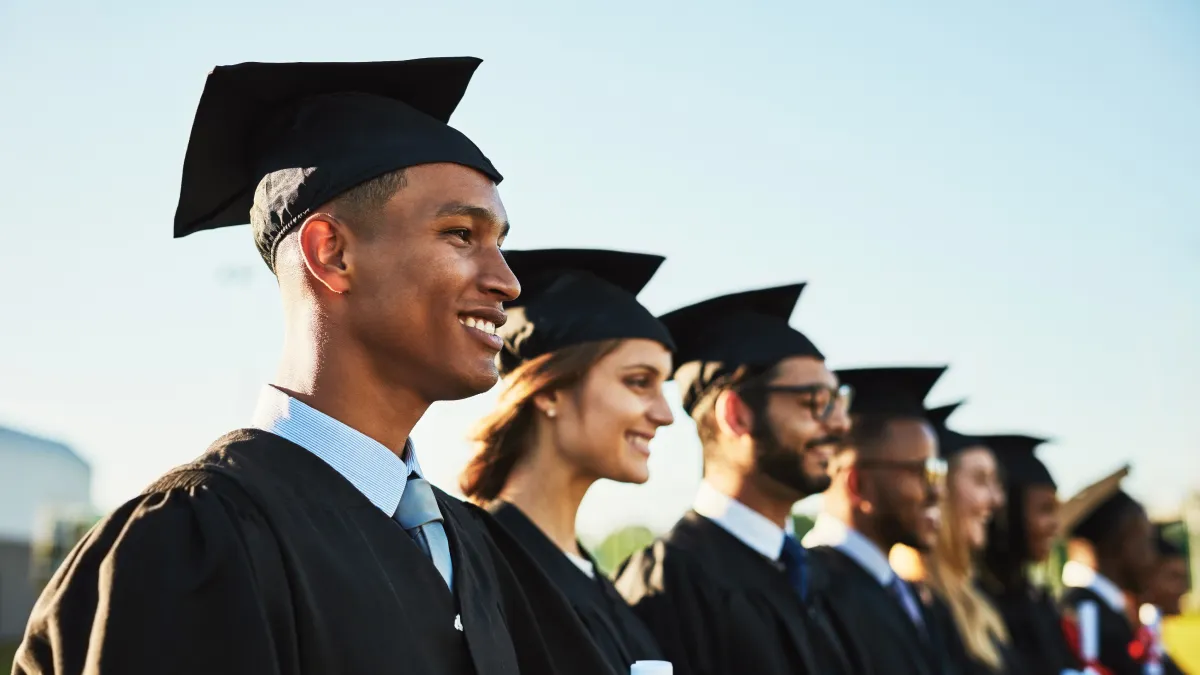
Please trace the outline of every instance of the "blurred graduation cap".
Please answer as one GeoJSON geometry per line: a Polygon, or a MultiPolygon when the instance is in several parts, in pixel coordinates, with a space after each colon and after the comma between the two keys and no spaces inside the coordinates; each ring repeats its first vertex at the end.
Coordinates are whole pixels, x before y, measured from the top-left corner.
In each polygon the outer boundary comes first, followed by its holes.
{"type": "Polygon", "coordinates": [[[519,297],[506,305],[508,320],[496,330],[505,343],[499,355],[500,373],[507,374],[526,361],[573,345],[604,340],[642,338],[658,341],[672,351],[676,348],[668,329],[635,298],[666,259],[659,255],[592,249],[543,249],[539,250],[505,251],[506,261],[523,288],[519,297]]]}
{"type": "Polygon", "coordinates": [[[1078,537],[1094,542],[1103,532],[1111,529],[1114,519],[1136,504],[1134,500],[1121,490],[1121,483],[1131,472],[1130,465],[1124,465],[1101,479],[1083,488],[1061,505],[1060,512],[1060,535],[1066,537],[1078,537]]]}
{"type": "Polygon", "coordinates": [[[979,437],[961,433],[951,429],[947,426],[948,418],[967,401],[963,400],[926,411],[926,417],[934,427],[938,437],[939,455],[943,458],[948,459],[970,448],[977,448],[985,445],[979,437]]]}
{"type": "MultiPolygon", "coordinates": [[[[848,384],[854,389],[855,397],[851,409],[853,415],[863,414],[882,417],[908,417],[928,419],[929,412],[923,402],[941,375],[947,370],[946,366],[932,367],[890,367],[847,369],[835,371],[841,384],[848,384]]],[[[947,419],[950,413],[945,412],[947,419]]]]}
{"type": "Polygon", "coordinates": [[[1035,454],[1035,450],[1050,439],[1021,434],[989,434],[976,436],[978,442],[992,450],[1001,468],[1006,487],[1010,490],[1036,485],[1045,485],[1058,488],[1047,467],[1035,454]]]}
{"type": "Polygon", "coordinates": [[[1184,546],[1178,541],[1168,535],[1168,530],[1180,526],[1180,521],[1161,523],[1156,524],[1155,529],[1156,548],[1160,557],[1183,557],[1186,553],[1184,546]]]}
{"type": "Polygon", "coordinates": [[[503,178],[473,142],[447,124],[481,59],[457,57],[385,62],[301,63],[246,63],[215,68],[208,77],[198,105],[184,162],[181,190],[173,226],[176,239],[203,230],[249,223],[252,205],[265,211],[254,229],[255,242],[267,265],[274,269],[274,250],[280,239],[318,207],[359,184],[389,172],[422,164],[448,162],[476,169],[497,184],[503,178]]]}
{"type": "Polygon", "coordinates": [[[677,343],[675,377],[682,393],[683,407],[690,415],[707,391],[741,366],[770,367],[787,358],[803,356],[824,360],[824,356],[805,335],[790,326],[789,322],[805,284],[798,283],[781,286],[745,291],[716,297],[674,310],[660,317],[677,343]]]}

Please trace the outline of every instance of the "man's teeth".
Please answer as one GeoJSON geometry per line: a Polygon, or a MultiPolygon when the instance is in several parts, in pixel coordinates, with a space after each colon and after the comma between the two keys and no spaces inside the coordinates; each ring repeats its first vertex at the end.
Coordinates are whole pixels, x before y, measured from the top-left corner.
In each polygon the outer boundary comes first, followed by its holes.
{"type": "Polygon", "coordinates": [[[495,324],[489,321],[480,318],[472,317],[460,317],[459,321],[465,326],[475,328],[488,334],[495,334],[496,330],[495,324]]]}

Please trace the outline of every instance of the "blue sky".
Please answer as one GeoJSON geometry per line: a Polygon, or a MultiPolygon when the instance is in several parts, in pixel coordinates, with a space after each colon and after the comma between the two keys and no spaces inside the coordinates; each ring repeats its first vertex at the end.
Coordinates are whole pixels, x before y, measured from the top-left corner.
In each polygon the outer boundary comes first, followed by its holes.
{"type": "MultiPolygon", "coordinates": [[[[1136,466],[1128,488],[1157,507],[1170,507],[1200,482],[1200,445],[1195,426],[1200,365],[1200,5],[1175,2],[854,3],[553,2],[313,2],[99,3],[8,0],[0,5],[0,173],[6,290],[0,297],[0,422],[67,440],[94,463],[97,503],[114,507],[169,467],[198,455],[218,434],[246,423],[259,386],[274,374],[282,327],[274,284],[243,227],[173,241],[169,235],[187,136],[205,75],[213,66],[252,60],[385,60],[441,55],[476,55],[485,60],[453,123],[474,138],[507,177],[500,190],[514,224],[513,247],[586,246],[663,253],[669,260],[641,298],[662,311],[717,293],[800,280],[811,282],[793,319],[839,365],[950,363],[931,400],[971,399],[953,420],[964,430],[1032,430],[1058,439],[1042,453],[1068,492],[1128,460],[1136,466]]],[[[655,440],[651,483],[639,488],[601,484],[590,494],[580,521],[585,533],[636,520],[664,527],[685,507],[698,477],[698,449],[685,419],[655,440]]],[[[461,437],[492,400],[489,395],[435,407],[413,434],[435,482],[451,487],[468,450],[461,437]]]]}

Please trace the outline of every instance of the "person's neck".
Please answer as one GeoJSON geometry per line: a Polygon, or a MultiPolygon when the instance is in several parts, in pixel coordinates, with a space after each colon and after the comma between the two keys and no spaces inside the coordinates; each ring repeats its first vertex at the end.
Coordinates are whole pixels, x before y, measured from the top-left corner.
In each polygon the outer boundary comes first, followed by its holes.
{"type": "Polygon", "coordinates": [[[582,475],[573,467],[564,462],[552,450],[540,451],[532,448],[514,468],[498,498],[519,508],[560,550],[575,555],[583,555],[579,549],[576,531],[576,518],[582,501],[596,477],[582,475]]]}
{"type": "Polygon", "coordinates": [[[796,500],[778,495],[762,484],[764,479],[758,476],[718,467],[705,473],[704,480],[719,492],[735,500],[773,522],[785,530],[796,500]]]}
{"type": "Polygon", "coordinates": [[[876,546],[885,556],[889,554],[896,542],[888,540],[880,534],[873,521],[854,508],[847,499],[840,499],[831,492],[826,492],[826,501],[824,507],[824,513],[834,518],[856,532],[876,546]]]}
{"type": "Polygon", "coordinates": [[[319,340],[305,333],[288,333],[274,386],[307,405],[380,443],[402,458],[411,432],[430,404],[414,391],[382,380],[357,349],[326,340],[319,340]]]}

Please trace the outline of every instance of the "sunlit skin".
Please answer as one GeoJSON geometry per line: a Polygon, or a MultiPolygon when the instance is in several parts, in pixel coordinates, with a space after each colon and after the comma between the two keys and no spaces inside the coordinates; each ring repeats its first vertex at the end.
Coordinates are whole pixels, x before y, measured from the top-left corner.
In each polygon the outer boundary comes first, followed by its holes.
{"type": "Polygon", "coordinates": [[[536,395],[535,404],[546,414],[555,413],[541,425],[550,438],[547,446],[557,453],[558,460],[572,467],[584,480],[606,479],[629,483],[645,483],[649,477],[650,442],[659,428],[673,423],[673,415],[663,393],[663,385],[671,369],[671,354],[660,342],[644,339],[629,339],[594,365],[576,391],[557,391],[536,395]]]}
{"type": "Polygon", "coordinates": [[[1144,592],[1151,584],[1156,571],[1158,557],[1155,542],[1155,528],[1144,510],[1139,509],[1121,520],[1117,526],[1119,546],[1114,546],[1112,563],[1104,562],[1106,575],[1108,567],[1112,569],[1111,577],[1126,591],[1137,594],[1144,592]]]}
{"type": "Polygon", "coordinates": [[[966,541],[973,551],[983,550],[987,542],[987,526],[997,510],[1004,505],[1004,493],[999,481],[995,456],[990,450],[984,447],[974,447],[960,451],[952,461],[947,482],[947,498],[953,502],[956,518],[953,526],[960,541],[966,541]]]}
{"type": "Polygon", "coordinates": [[[1181,613],[1181,598],[1189,591],[1187,559],[1182,556],[1160,556],[1157,565],[1145,592],[1142,596],[1142,600],[1158,607],[1164,616],[1175,616],[1181,613]]]}
{"type": "Polygon", "coordinates": [[[590,485],[601,479],[640,484],[649,479],[650,442],[660,428],[671,424],[674,418],[662,388],[671,371],[671,354],[660,342],[644,339],[628,339],[598,361],[574,388],[535,394],[533,401],[540,414],[536,420],[531,444],[508,478],[499,498],[517,506],[564,551],[579,554],[575,530],[577,511],[590,485]]]}
{"type": "MultiPolygon", "coordinates": [[[[828,468],[834,449],[849,428],[849,419],[845,409],[837,409],[824,420],[813,413],[813,395],[780,391],[766,394],[763,420],[756,420],[754,412],[734,390],[726,390],[716,397],[715,410],[721,449],[705,467],[705,479],[718,490],[765,516],[783,527],[796,501],[825,490],[829,486],[828,468]]],[[[819,384],[834,389],[838,384],[836,376],[821,360],[810,357],[789,357],[777,365],[768,386],[805,386],[819,384]]]]}
{"type": "Polygon", "coordinates": [[[455,164],[428,164],[407,169],[407,181],[372,223],[345,223],[328,207],[318,209],[280,244],[277,254],[277,273],[284,303],[285,329],[284,358],[275,384],[299,399],[400,453],[414,424],[434,401],[461,399],[489,390],[498,379],[494,359],[501,341],[465,323],[504,323],[503,303],[515,299],[521,289],[499,250],[508,231],[507,217],[495,185],[483,174],[455,164]]]}
{"type": "Polygon", "coordinates": [[[1029,562],[1042,563],[1049,559],[1060,527],[1059,508],[1060,506],[1055,487],[1048,485],[1036,485],[1028,487],[1024,494],[1027,541],[1029,553],[1029,562]]]}
{"type": "Polygon", "coordinates": [[[889,422],[881,447],[873,452],[872,457],[889,462],[905,462],[910,468],[851,466],[849,478],[852,500],[857,506],[854,526],[886,552],[899,543],[921,551],[931,550],[935,542],[940,519],[939,503],[944,485],[928,483],[922,463],[937,455],[937,440],[933,429],[926,421],[915,419],[897,419],[889,422]]]}

